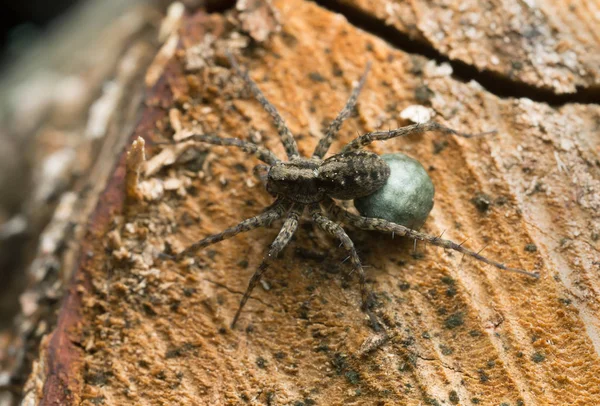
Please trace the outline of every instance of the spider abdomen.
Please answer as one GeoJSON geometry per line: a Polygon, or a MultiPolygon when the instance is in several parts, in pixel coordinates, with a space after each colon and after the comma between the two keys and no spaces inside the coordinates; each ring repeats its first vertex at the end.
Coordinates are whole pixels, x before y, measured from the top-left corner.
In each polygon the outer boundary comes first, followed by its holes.
{"type": "Polygon", "coordinates": [[[319,185],[329,197],[345,200],[353,199],[371,194],[382,187],[386,182],[390,174],[390,169],[387,163],[376,154],[368,151],[360,150],[334,155],[323,161],[318,170],[318,181],[319,185]]]}

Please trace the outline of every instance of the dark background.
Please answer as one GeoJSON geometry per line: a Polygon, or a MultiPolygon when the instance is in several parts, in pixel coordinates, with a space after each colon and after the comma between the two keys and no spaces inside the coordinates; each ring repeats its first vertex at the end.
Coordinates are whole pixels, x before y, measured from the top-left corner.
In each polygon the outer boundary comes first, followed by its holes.
{"type": "Polygon", "coordinates": [[[43,35],[49,24],[79,1],[80,0],[3,0],[0,4],[0,61],[3,65],[9,59],[19,54],[19,50],[26,48],[29,43],[40,35],[43,35]]]}

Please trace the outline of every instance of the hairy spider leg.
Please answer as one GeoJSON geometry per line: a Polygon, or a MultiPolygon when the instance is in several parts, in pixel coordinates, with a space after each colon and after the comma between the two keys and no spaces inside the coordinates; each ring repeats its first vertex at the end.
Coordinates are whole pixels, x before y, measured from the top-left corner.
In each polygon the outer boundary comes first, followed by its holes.
{"type": "Polygon", "coordinates": [[[295,158],[299,157],[298,147],[294,138],[286,123],[277,110],[266,98],[255,82],[250,77],[248,73],[243,71],[231,53],[227,52],[225,53],[237,75],[242,77],[254,96],[262,106],[271,116],[279,134],[283,145],[289,159],[295,158]]]}
{"type": "Polygon", "coordinates": [[[290,210],[284,223],[277,236],[271,245],[267,254],[263,259],[256,272],[252,275],[247,288],[241,300],[237,311],[231,324],[231,328],[233,329],[242,311],[252,292],[260,280],[263,274],[267,271],[270,260],[276,257],[285,247],[289,242],[297,229],[300,217],[304,209],[303,205],[300,207],[294,207],[290,210]]]}
{"type": "Polygon", "coordinates": [[[364,230],[373,230],[392,233],[429,243],[433,245],[460,252],[502,270],[518,273],[538,279],[540,274],[536,272],[528,272],[524,270],[516,268],[508,267],[506,265],[489,259],[452,241],[441,238],[442,237],[433,236],[410,229],[406,227],[383,219],[363,217],[349,212],[335,203],[331,198],[323,202],[328,213],[338,220],[364,230]]]}
{"type": "Polygon", "coordinates": [[[313,219],[321,229],[339,240],[350,255],[350,258],[354,269],[357,273],[359,277],[360,291],[361,295],[362,309],[364,311],[368,310],[369,304],[369,292],[366,283],[366,276],[364,270],[357,252],[352,241],[341,226],[328,218],[323,214],[319,203],[314,203],[309,206],[309,211],[313,219]]]}
{"type": "Polygon", "coordinates": [[[351,141],[342,149],[341,153],[344,153],[359,149],[376,141],[382,140],[387,140],[392,138],[408,136],[415,134],[421,134],[427,132],[437,131],[446,134],[452,134],[466,138],[471,138],[496,133],[497,131],[495,130],[474,134],[461,133],[438,123],[434,121],[429,121],[429,122],[410,125],[396,129],[385,131],[379,131],[367,133],[360,136],[351,141]]]}
{"type": "Polygon", "coordinates": [[[253,169],[253,174],[257,177],[258,177],[262,184],[266,187],[267,182],[268,178],[268,172],[271,166],[262,164],[257,164],[253,169]]]}
{"type": "Polygon", "coordinates": [[[171,145],[180,144],[192,141],[200,142],[220,146],[232,146],[240,149],[245,152],[254,156],[260,160],[270,165],[274,165],[280,161],[275,154],[268,149],[248,141],[241,140],[236,138],[223,138],[208,134],[195,134],[180,141],[166,142],[158,142],[153,145],[171,145]]]}
{"type": "Polygon", "coordinates": [[[281,200],[276,200],[272,205],[259,215],[244,220],[235,226],[229,228],[219,233],[211,235],[194,243],[175,256],[175,260],[178,261],[184,257],[193,253],[201,249],[234,236],[242,232],[246,232],[258,228],[270,225],[272,221],[281,218],[290,207],[290,203],[279,201],[281,200]]]}
{"type": "Polygon", "coordinates": [[[362,75],[358,83],[354,88],[346,104],[335,119],[329,125],[324,136],[320,140],[313,153],[313,157],[323,158],[329,149],[334,137],[335,137],[344,121],[350,116],[357,102],[360,93],[365,83],[371,67],[371,62],[368,62],[362,75]]]}

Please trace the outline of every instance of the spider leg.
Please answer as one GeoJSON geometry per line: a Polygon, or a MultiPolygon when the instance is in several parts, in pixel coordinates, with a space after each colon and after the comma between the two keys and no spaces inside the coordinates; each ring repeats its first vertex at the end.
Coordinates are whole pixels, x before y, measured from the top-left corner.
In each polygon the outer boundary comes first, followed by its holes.
{"type": "Polygon", "coordinates": [[[286,219],[279,233],[271,245],[267,254],[259,266],[256,272],[252,275],[247,288],[241,300],[237,311],[231,324],[231,328],[233,329],[242,311],[252,292],[268,268],[270,260],[278,255],[285,247],[291,239],[298,226],[299,219],[304,209],[304,205],[300,207],[293,207],[288,214],[286,219]]]}
{"type": "Polygon", "coordinates": [[[396,129],[385,131],[377,131],[364,134],[356,138],[350,142],[342,149],[342,153],[359,149],[375,141],[392,139],[391,138],[407,136],[414,134],[421,134],[426,132],[437,131],[447,134],[453,134],[461,137],[468,138],[476,137],[488,134],[496,133],[496,130],[475,134],[462,133],[442,125],[434,121],[429,121],[429,122],[410,125],[396,129]]]}
{"type": "Polygon", "coordinates": [[[242,77],[254,96],[266,111],[271,115],[289,159],[295,158],[299,156],[298,148],[294,138],[286,123],[277,110],[266,98],[255,82],[250,77],[248,73],[243,71],[231,53],[226,52],[226,55],[236,74],[242,77]]]}
{"type": "Polygon", "coordinates": [[[195,134],[190,137],[184,139],[180,141],[172,142],[158,142],[154,145],[171,145],[195,141],[214,145],[225,146],[232,146],[240,149],[249,154],[253,155],[260,160],[270,165],[273,165],[281,161],[270,150],[266,148],[253,143],[235,138],[222,138],[217,136],[206,134],[195,134]]]}
{"type": "Polygon", "coordinates": [[[262,184],[266,187],[267,182],[268,178],[268,171],[270,168],[270,166],[262,164],[258,164],[260,165],[256,165],[253,169],[253,174],[260,180],[262,184]]]}
{"type": "Polygon", "coordinates": [[[313,157],[322,158],[328,150],[333,140],[333,138],[338,132],[342,124],[350,115],[356,104],[359,95],[365,83],[372,64],[368,62],[362,75],[358,83],[354,88],[346,104],[335,119],[330,124],[326,131],[325,135],[320,140],[313,153],[313,157]]]}
{"type": "Polygon", "coordinates": [[[395,234],[426,242],[436,246],[454,250],[470,256],[502,270],[514,272],[536,278],[539,278],[539,273],[535,272],[528,272],[524,270],[516,268],[508,267],[504,264],[491,260],[483,256],[452,241],[441,238],[441,236],[433,236],[413,230],[404,226],[382,219],[364,217],[351,213],[339,206],[331,199],[327,199],[324,203],[328,212],[337,219],[358,228],[366,230],[374,230],[386,232],[391,232],[395,234]]]}
{"type": "Polygon", "coordinates": [[[211,235],[192,244],[175,256],[174,260],[178,261],[187,256],[201,249],[234,236],[242,232],[246,232],[261,227],[267,226],[273,221],[282,217],[286,211],[290,206],[290,204],[277,200],[276,202],[259,215],[244,220],[235,226],[229,228],[219,233],[211,235]]]}
{"type": "Polygon", "coordinates": [[[309,211],[316,224],[323,230],[332,236],[337,238],[348,252],[354,269],[357,273],[359,278],[362,307],[363,311],[367,311],[369,306],[369,292],[366,283],[366,276],[357,252],[352,241],[341,226],[328,218],[323,214],[318,203],[310,204],[309,211]]]}

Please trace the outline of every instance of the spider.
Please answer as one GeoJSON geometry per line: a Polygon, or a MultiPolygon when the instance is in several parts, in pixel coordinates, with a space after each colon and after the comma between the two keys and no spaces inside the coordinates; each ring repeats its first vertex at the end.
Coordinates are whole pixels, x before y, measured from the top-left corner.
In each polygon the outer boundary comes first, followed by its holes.
{"type": "Polygon", "coordinates": [[[268,170],[265,181],[266,190],[275,198],[274,202],[261,213],[219,233],[211,235],[190,245],[175,256],[166,256],[178,261],[208,246],[232,237],[238,234],[270,225],[273,221],[283,218],[283,225],[258,268],[252,276],[231,324],[234,328],[248,299],[273,259],[284,249],[296,231],[303,212],[307,209],[313,221],[324,231],[339,240],[349,255],[353,269],[359,279],[362,309],[368,313],[370,294],[366,284],[365,272],[353,243],[340,224],[330,219],[328,215],[340,222],[365,230],[374,230],[391,233],[463,253],[502,270],[515,272],[536,278],[538,274],[511,267],[489,259],[452,241],[429,235],[383,219],[363,217],[350,212],[337,204],[333,199],[350,200],[372,194],[384,185],[390,174],[390,167],[377,154],[361,149],[372,142],[434,131],[469,138],[485,134],[469,134],[461,133],[432,121],[407,126],[392,130],[370,132],[359,136],[344,146],[339,153],[323,159],[341,126],[354,109],[359,95],[367,79],[371,64],[367,64],[363,73],[342,110],[329,125],[310,158],[300,156],[296,142],[286,123],[277,110],[266,98],[247,72],[243,71],[231,54],[226,54],[235,73],[242,78],[253,95],[272,118],[288,157],[288,161],[282,161],[270,150],[254,143],[234,138],[223,138],[208,134],[195,134],[186,139],[209,144],[236,147],[264,162],[268,170]]]}

